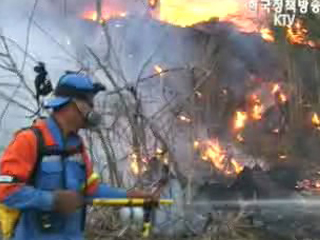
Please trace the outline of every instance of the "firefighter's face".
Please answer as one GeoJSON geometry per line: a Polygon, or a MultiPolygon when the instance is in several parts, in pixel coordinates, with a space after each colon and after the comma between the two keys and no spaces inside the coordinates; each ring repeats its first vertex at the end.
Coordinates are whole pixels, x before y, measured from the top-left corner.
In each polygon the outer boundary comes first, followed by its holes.
{"type": "Polygon", "coordinates": [[[100,114],[94,111],[94,109],[93,98],[86,100],[80,100],[78,99],[74,100],[75,106],[77,110],[78,114],[78,117],[80,121],[80,128],[89,128],[89,129],[97,127],[100,123],[101,122],[101,118],[100,114]]]}

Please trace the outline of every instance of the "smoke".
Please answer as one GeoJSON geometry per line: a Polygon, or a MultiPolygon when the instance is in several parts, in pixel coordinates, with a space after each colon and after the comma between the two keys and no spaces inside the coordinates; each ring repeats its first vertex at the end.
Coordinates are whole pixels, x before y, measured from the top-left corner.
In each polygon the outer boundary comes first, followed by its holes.
{"type": "MultiPolygon", "coordinates": [[[[113,72],[120,87],[136,83],[138,78],[145,79],[139,83],[138,93],[143,101],[143,113],[148,117],[152,116],[170,101],[172,106],[155,118],[155,123],[170,137],[174,135],[172,139],[167,139],[183,172],[186,173],[193,159],[192,151],[185,151],[193,147],[190,135],[189,125],[177,120],[177,115],[184,112],[187,117],[193,117],[191,113],[190,96],[192,96],[195,79],[192,70],[197,69],[209,73],[207,82],[211,81],[210,76],[215,74],[221,87],[227,87],[234,92],[236,101],[243,101],[248,92],[248,84],[252,75],[268,80],[279,79],[279,73],[277,57],[272,45],[263,41],[258,33],[241,33],[232,23],[220,22],[212,22],[205,24],[198,24],[191,28],[179,27],[150,18],[147,14],[129,14],[124,18],[113,19],[108,21],[106,27],[98,34],[102,44],[93,46],[98,54],[110,66],[109,70],[113,72]],[[156,73],[155,66],[168,71],[150,78],[147,77],[156,73]],[[111,41],[106,45],[105,34],[110,36],[111,41]],[[217,60],[219,68],[213,70],[213,64],[217,60]],[[212,45],[212,50],[208,51],[208,45],[212,45]],[[170,131],[175,125],[176,132],[170,131]],[[170,69],[180,69],[177,71],[170,71],[170,69]]],[[[216,114],[216,109],[210,109],[211,113],[202,123],[198,123],[196,135],[204,139],[212,137],[206,130],[212,128],[216,114]]],[[[221,125],[222,133],[227,130],[226,125],[221,125]]],[[[201,171],[196,175],[203,176],[207,175],[201,171]]]]}
{"type": "MultiPolygon", "coordinates": [[[[182,28],[158,21],[150,18],[147,5],[144,1],[113,0],[105,1],[102,7],[102,13],[127,12],[126,16],[108,21],[105,27],[100,27],[97,23],[84,20],[80,17],[86,11],[91,11],[95,9],[95,0],[45,1],[39,0],[36,6],[30,30],[27,28],[35,1],[7,0],[2,0],[0,4],[0,26],[2,34],[18,43],[24,49],[28,41],[28,52],[33,58],[27,58],[27,64],[24,73],[32,89],[34,74],[32,69],[36,61],[45,61],[51,80],[56,83],[60,75],[66,70],[79,70],[82,66],[96,69],[96,64],[87,52],[87,46],[93,49],[109,68],[120,87],[127,87],[136,84],[137,80],[141,79],[138,85],[138,92],[143,104],[142,108],[145,115],[150,117],[157,113],[161,108],[170,102],[170,106],[155,118],[155,122],[163,132],[183,173],[187,172],[194,157],[191,151],[185,150],[192,148],[190,125],[177,121],[177,115],[183,112],[191,115],[189,98],[193,93],[193,88],[197,79],[194,79],[194,69],[208,75],[207,81],[215,81],[208,76],[216,75],[222,87],[228,87],[234,91],[238,100],[243,99],[247,92],[246,83],[252,74],[267,79],[278,79],[277,63],[274,51],[270,45],[262,41],[261,37],[255,34],[247,34],[241,33],[228,23],[218,23],[212,22],[206,25],[197,25],[192,28],[182,28]],[[168,71],[157,75],[155,66],[168,71]],[[213,72],[213,64],[217,60],[219,65],[217,72],[213,72]],[[209,44],[212,44],[212,51],[207,51],[209,44]]],[[[23,118],[25,112],[20,111],[20,119],[11,114],[7,116],[3,127],[9,129],[16,130],[17,126],[27,125],[31,121],[23,118]]],[[[207,132],[212,126],[216,109],[210,109],[211,113],[198,126],[199,135],[204,138],[211,137],[207,132]]],[[[11,46],[20,67],[24,57],[23,52],[11,46]]],[[[123,150],[123,145],[119,145],[116,153],[117,157],[123,156],[128,149],[123,150]]],[[[180,200],[184,197],[180,194],[183,190],[178,186],[172,186],[173,190],[181,195],[175,197],[180,200]]],[[[95,75],[104,83],[108,83],[108,79],[99,72],[95,75]]],[[[18,81],[11,76],[2,78],[1,82],[18,81]]],[[[195,176],[205,176],[205,172],[199,171],[195,176]]],[[[9,133],[1,131],[1,140],[9,133]]],[[[19,97],[28,100],[24,92],[19,97]]],[[[0,75],[6,75],[0,68],[0,75]]],[[[4,103],[1,99],[0,110],[4,103]]],[[[12,112],[18,112],[12,106],[12,112]]],[[[225,125],[218,127],[226,129],[225,125]]]]}

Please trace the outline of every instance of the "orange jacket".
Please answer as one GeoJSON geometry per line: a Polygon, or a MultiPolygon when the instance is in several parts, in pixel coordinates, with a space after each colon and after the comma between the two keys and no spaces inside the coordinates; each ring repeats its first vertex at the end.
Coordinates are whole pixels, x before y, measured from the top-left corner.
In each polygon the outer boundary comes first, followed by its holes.
{"type": "MultiPolygon", "coordinates": [[[[19,190],[23,186],[24,186],[29,179],[35,165],[35,162],[37,158],[37,140],[35,135],[30,129],[28,130],[20,131],[16,133],[14,138],[8,146],[3,155],[1,159],[0,172],[2,176],[13,176],[22,182],[16,183],[0,184],[0,201],[3,201],[8,196],[19,190]]],[[[36,122],[35,127],[39,128],[42,132],[46,146],[52,146],[56,145],[55,141],[46,124],[45,120],[41,120],[36,122]]],[[[86,152],[87,151],[83,151],[83,158],[85,162],[86,166],[86,176],[91,176],[93,173],[93,169],[92,164],[86,152]]],[[[96,190],[98,185],[98,181],[91,182],[91,184],[87,186],[86,193],[91,196],[96,190]]]]}

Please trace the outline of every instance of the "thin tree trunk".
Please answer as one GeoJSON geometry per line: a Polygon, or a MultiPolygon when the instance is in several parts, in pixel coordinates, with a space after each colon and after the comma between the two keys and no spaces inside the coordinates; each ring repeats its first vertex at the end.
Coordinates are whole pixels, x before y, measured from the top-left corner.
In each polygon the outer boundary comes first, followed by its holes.
{"type": "Polygon", "coordinates": [[[101,131],[100,129],[98,132],[98,136],[102,144],[104,153],[105,153],[107,160],[109,168],[109,174],[110,182],[112,186],[120,186],[120,182],[118,178],[118,175],[116,171],[117,170],[114,163],[114,159],[112,159],[112,155],[110,152],[109,148],[101,131]]]}
{"type": "Polygon", "coordinates": [[[96,20],[99,24],[102,19],[102,0],[96,0],[96,8],[97,18],[96,20]]]}

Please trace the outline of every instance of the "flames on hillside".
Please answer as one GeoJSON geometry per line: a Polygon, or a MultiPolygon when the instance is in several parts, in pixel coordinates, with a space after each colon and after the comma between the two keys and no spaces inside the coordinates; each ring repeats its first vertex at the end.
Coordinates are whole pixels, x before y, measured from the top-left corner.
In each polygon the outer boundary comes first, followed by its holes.
{"type": "MultiPolygon", "coordinates": [[[[214,20],[230,22],[234,24],[238,29],[239,31],[249,33],[259,33],[264,40],[268,42],[275,42],[274,32],[268,27],[267,20],[268,15],[264,11],[260,11],[258,16],[256,12],[250,11],[249,7],[240,0],[224,0],[222,5],[221,1],[193,0],[146,0],[152,17],[160,21],[183,27],[191,27],[196,24],[214,20]]],[[[304,45],[314,48],[320,48],[320,43],[315,42],[308,39],[308,31],[305,27],[301,19],[296,19],[296,20],[292,27],[286,27],[286,37],[291,44],[304,45]]],[[[85,11],[81,16],[81,18],[102,23],[113,18],[122,18],[127,16],[127,11],[112,10],[112,6],[102,6],[100,19],[98,19],[98,12],[92,9],[85,11]]]]}
{"type": "MultiPolygon", "coordinates": [[[[267,25],[261,24],[261,21],[256,21],[258,16],[254,16],[240,0],[230,0],[218,1],[196,0],[147,0],[151,12],[151,16],[157,20],[181,27],[191,27],[199,23],[211,21],[226,21],[234,24],[240,32],[251,33],[258,33],[267,42],[272,43],[276,41],[274,32],[267,25]]],[[[237,109],[234,113],[232,125],[236,140],[240,142],[245,142],[242,132],[248,123],[253,122],[258,122],[264,119],[264,114],[270,106],[266,104],[261,95],[253,93],[248,96],[246,108],[242,109],[237,109]]],[[[210,162],[217,169],[227,174],[237,173],[241,171],[242,167],[234,158],[229,156],[227,150],[222,147],[218,140],[209,140],[211,141],[195,142],[195,147],[201,154],[201,159],[210,162]]],[[[290,27],[285,27],[286,37],[288,42],[294,45],[303,45],[312,48],[318,48],[320,44],[314,41],[308,39],[309,32],[301,19],[296,19],[295,23],[290,27]]],[[[111,6],[104,6],[99,17],[97,12],[93,10],[85,11],[81,17],[91,21],[104,22],[114,18],[123,18],[129,15],[127,11],[112,10],[111,6]]],[[[278,81],[271,83],[268,89],[269,95],[273,97],[276,104],[285,104],[288,100],[288,95],[278,81]]],[[[139,170],[137,156],[133,154],[130,158],[132,171],[136,174],[143,173],[146,169],[147,161],[143,158],[139,170]]],[[[320,116],[315,112],[310,120],[316,129],[320,130],[320,116]]],[[[180,122],[187,123],[192,123],[193,119],[186,115],[177,115],[177,118],[180,122]]],[[[154,65],[154,73],[164,76],[165,71],[158,65],[154,65]]],[[[280,128],[276,128],[271,131],[276,134],[280,133],[280,128]]],[[[199,99],[203,96],[198,90],[196,94],[199,99]]],[[[268,16],[260,16],[262,20],[268,16]]]]}
{"type": "MultiPolygon", "coordinates": [[[[247,106],[249,107],[247,108],[245,112],[244,110],[240,110],[236,111],[234,117],[233,128],[236,133],[238,133],[245,128],[246,124],[250,121],[258,121],[262,120],[264,112],[267,110],[267,106],[265,106],[263,102],[258,95],[254,93],[250,95],[247,106]]],[[[271,83],[267,89],[268,89],[269,93],[269,98],[274,98],[275,104],[284,104],[287,100],[288,97],[286,95],[282,89],[279,83],[271,83]]],[[[274,128],[273,132],[277,133],[278,129],[275,129],[274,128]]],[[[238,134],[237,137],[238,139],[238,134]]]]}

